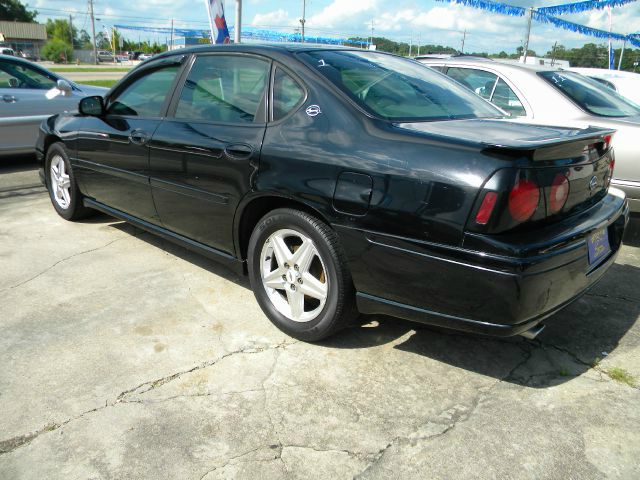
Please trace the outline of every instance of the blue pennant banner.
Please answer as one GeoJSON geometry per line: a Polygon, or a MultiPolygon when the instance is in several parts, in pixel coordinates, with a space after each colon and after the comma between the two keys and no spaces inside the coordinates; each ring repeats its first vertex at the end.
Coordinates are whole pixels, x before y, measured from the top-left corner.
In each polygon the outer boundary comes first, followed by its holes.
{"type": "Polygon", "coordinates": [[[526,9],[501,3],[494,2],[487,0],[436,0],[442,2],[459,4],[479,9],[512,16],[525,16],[526,9]]]}
{"type": "Polygon", "coordinates": [[[579,33],[585,35],[606,39],[625,40],[629,38],[627,35],[620,34],[592,28],[582,25],[566,21],[537,11],[533,11],[533,19],[539,22],[551,24],[559,28],[579,33]]]}
{"type": "Polygon", "coordinates": [[[596,9],[603,9],[607,7],[615,7],[624,5],[630,3],[636,2],[638,0],[588,0],[586,1],[545,7],[541,7],[537,9],[538,12],[549,15],[559,15],[577,13],[583,12],[596,9]]]}
{"type": "MultiPolygon", "coordinates": [[[[174,28],[160,27],[133,26],[131,25],[115,25],[115,27],[121,30],[128,30],[139,31],[158,34],[168,36],[172,33],[177,36],[201,38],[211,39],[211,30],[174,28]]],[[[265,41],[282,42],[301,42],[301,35],[298,33],[291,33],[249,28],[243,28],[242,35],[243,38],[265,41]]],[[[328,44],[338,45],[342,44],[357,45],[367,45],[369,42],[358,40],[350,40],[337,38],[313,36],[306,34],[305,41],[309,43],[328,44]]],[[[233,27],[229,30],[233,31],[233,27]]]]}

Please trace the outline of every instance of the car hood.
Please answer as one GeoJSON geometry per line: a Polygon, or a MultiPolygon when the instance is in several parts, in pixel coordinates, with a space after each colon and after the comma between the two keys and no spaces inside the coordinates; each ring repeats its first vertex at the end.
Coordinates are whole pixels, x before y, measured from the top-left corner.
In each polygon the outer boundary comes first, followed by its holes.
{"type": "Polygon", "coordinates": [[[600,134],[603,130],[596,128],[581,129],[577,128],[543,126],[511,121],[507,119],[468,119],[466,120],[458,120],[423,122],[401,123],[394,124],[397,128],[409,131],[418,132],[440,137],[456,143],[471,143],[489,146],[505,146],[518,149],[527,149],[536,148],[540,146],[568,142],[591,136],[600,134]]]}
{"type": "Polygon", "coordinates": [[[109,90],[108,88],[96,86],[80,84],[75,84],[75,86],[79,88],[83,96],[104,96],[109,90]]]}

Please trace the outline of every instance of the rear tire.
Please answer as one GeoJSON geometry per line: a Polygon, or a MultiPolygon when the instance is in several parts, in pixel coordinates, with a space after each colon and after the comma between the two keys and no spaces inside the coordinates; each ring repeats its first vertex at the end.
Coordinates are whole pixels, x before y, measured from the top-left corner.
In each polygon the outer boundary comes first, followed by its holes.
{"type": "Polygon", "coordinates": [[[58,142],[51,145],[47,151],[46,155],[45,170],[45,179],[50,198],[56,212],[63,218],[70,221],[78,220],[91,215],[94,211],[86,207],[82,203],[83,197],[78,188],[65,147],[62,143],[58,142]]]}
{"type": "Polygon", "coordinates": [[[272,323],[290,336],[305,341],[318,341],[326,338],[348,325],[356,314],[354,298],[355,292],[347,263],[336,233],[320,220],[304,212],[284,208],[271,211],[259,221],[250,238],[248,253],[248,269],[253,292],[263,311],[272,323]]]}

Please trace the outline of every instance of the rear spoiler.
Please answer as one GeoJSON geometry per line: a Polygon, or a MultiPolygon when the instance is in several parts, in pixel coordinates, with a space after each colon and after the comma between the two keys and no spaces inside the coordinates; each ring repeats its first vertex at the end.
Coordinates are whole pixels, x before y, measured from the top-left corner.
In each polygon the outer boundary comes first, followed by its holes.
{"type": "Polygon", "coordinates": [[[582,153],[584,147],[596,143],[606,143],[605,137],[615,134],[615,130],[591,126],[576,133],[575,131],[567,132],[567,134],[557,137],[545,139],[536,139],[531,141],[523,140],[514,141],[507,145],[487,143],[483,143],[483,153],[497,156],[516,157],[526,157],[534,161],[539,161],[554,160],[574,157],[582,153]]]}

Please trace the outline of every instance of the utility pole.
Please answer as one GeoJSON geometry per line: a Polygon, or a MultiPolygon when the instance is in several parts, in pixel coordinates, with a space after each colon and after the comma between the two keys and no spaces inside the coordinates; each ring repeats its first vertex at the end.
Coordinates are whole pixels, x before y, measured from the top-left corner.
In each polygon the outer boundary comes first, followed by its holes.
{"type": "Polygon", "coordinates": [[[370,49],[373,44],[374,26],[374,21],[372,18],[371,23],[371,38],[369,50],[370,49]]]}
{"type": "Polygon", "coordinates": [[[69,19],[70,37],[70,42],[73,50],[74,43],[73,26],[72,19],[72,15],[69,15],[69,19]]]}
{"type": "Polygon", "coordinates": [[[90,9],[90,13],[92,28],[93,51],[94,61],[95,64],[98,64],[97,48],[96,41],[95,26],[95,22],[93,6],[93,0],[89,0],[90,9]]]}
{"type": "Polygon", "coordinates": [[[530,36],[531,32],[532,18],[534,10],[532,6],[529,10],[529,14],[527,24],[527,31],[525,39],[524,49],[523,56],[523,63],[527,64],[526,63],[528,53],[530,36]]]}
{"type": "Polygon", "coordinates": [[[463,36],[461,49],[461,53],[464,54],[464,48],[466,37],[466,28],[463,33],[463,36]]]}
{"type": "Polygon", "coordinates": [[[626,45],[626,40],[624,40],[620,56],[618,66],[618,70],[621,70],[621,67],[624,53],[626,45]]]}
{"type": "Polygon", "coordinates": [[[305,29],[306,17],[305,19],[306,13],[306,0],[303,0],[302,5],[302,18],[300,19],[301,27],[301,43],[305,43],[305,29]]]}
{"type": "Polygon", "coordinates": [[[170,45],[170,50],[173,50],[174,38],[174,19],[171,19],[171,26],[170,45]]]}
{"type": "Polygon", "coordinates": [[[420,54],[420,48],[421,38],[421,34],[419,34],[418,37],[417,54],[416,56],[419,56],[420,54]]]}
{"type": "Polygon", "coordinates": [[[241,26],[242,8],[242,4],[241,0],[236,0],[236,9],[235,13],[236,17],[236,22],[234,34],[234,42],[239,44],[241,41],[241,26]]]}
{"type": "Polygon", "coordinates": [[[413,38],[411,34],[409,48],[409,56],[411,59],[412,49],[412,42],[413,38]]]}

